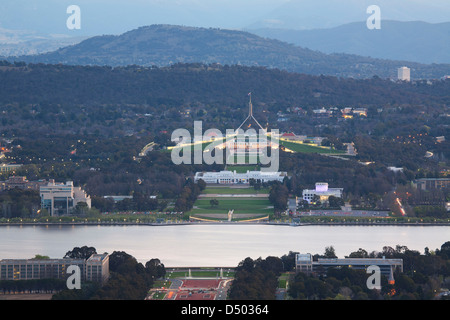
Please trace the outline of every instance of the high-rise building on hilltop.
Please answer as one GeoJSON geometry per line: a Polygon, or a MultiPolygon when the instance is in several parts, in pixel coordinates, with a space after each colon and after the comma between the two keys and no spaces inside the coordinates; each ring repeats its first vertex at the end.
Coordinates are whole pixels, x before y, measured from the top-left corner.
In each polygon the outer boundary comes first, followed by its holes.
{"type": "Polygon", "coordinates": [[[410,68],[403,66],[405,67],[398,68],[398,80],[403,81],[410,81],[410,68]]]}

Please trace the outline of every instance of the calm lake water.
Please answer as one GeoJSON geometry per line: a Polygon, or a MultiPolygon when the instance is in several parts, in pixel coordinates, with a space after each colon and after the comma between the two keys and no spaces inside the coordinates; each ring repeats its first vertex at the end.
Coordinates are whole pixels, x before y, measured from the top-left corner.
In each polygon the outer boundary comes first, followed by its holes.
{"type": "Polygon", "coordinates": [[[255,259],[259,257],[276,256],[280,257],[290,251],[317,254],[322,254],[327,246],[331,245],[335,248],[337,256],[341,258],[360,248],[369,251],[381,251],[384,246],[404,245],[411,249],[423,252],[425,247],[434,250],[450,239],[450,227],[446,226],[302,226],[298,227],[266,225],[170,225],[168,226],[0,226],[0,259],[13,258],[32,258],[37,254],[46,255],[52,258],[62,258],[68,250],[85,245],[95,247],[98,253],[118,251],[124,251],[133,256],[139,261],[144,263],[153,258],[158,258],[168,267],[220,266],[234,267],[247,256],[255,259]]]}

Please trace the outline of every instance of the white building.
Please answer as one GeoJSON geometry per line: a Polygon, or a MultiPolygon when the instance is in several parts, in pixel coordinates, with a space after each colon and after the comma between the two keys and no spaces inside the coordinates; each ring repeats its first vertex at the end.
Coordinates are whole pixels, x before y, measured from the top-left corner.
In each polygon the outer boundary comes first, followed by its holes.
{"type": "Polygon", "coordinates": [[[85,263],[86,267],[86,277],[87,281],[92,281],[104,283],[107,281],[110,275],[109,268],[109,255],[105,253],[106,254],[93,254],[87,259],[85,263]]]}
{"type": "Polygon", "coordinates": [[[282,182],[287,175],[287,172],[272,172],[252,171],[248,171],[245,173],[238,173],[235,171],[221,171],[219,172],[198,172],[195,174],[194,181],[197,182],[201,179],[207,183],[212,184],[248,184],[251,178],[252,180],[263,182],[278,181],[282,182]]]}
{"type": "Polygon", "coordinates": [[[398,68],[398,80],[405,81],[410,81],[410,68],[406,67],[400,67],[402,68],[398,68]]]}
{"type": "Polygon", "coordinates": [[[311,203],[314,198],[314,196],[318,196],[320,201],[323,202],[327,201],[330,196],[341,198],[342,194],[343,188],[330,188],[328,187],[328,183],[322,183],[320,182],[315,184],[315,189],[305,189],[302,194],[303,200],[305,200],[309,203],[311,203]]]}
{"type": "Polygon", "coordinates": [[[73,182],[69,181],[65,183],[57,183],[53,180],[50,180],[48,184],[40,187],[41,207],[43,209],[47,209],[51,216],[68,214],[75,208],[77,204],[82,202],[86,203],[88,208],[91,208],[91,198],[79,187],[74,187],[73,182]]]}

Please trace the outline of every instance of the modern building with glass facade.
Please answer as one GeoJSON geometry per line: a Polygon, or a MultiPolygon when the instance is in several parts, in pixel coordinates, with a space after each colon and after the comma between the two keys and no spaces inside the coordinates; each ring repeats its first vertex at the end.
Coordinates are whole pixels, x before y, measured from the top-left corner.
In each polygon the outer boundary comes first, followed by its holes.
{"type": "Polygon", "coordinates": [[[79,202],[85,202],[89,209],[91,206],[91,198],[79,187],[74,187],[73,182],[69,181],[65,183],[57,183],[53,180],[50,180],[49,183],[40,187],[41,204],[41,208],[47,210],[51,216],[70,214],[79,202]]]}
{"type": "Polygon", "coordinates": [[[396,269],[403,273],[403,260],[401,259],[370,258],[348,258],[342,259],[334,258],[330,259],[326,258],[320,258],[314,262],[311,254],[307,253],[308,254],[296,254],[295,261],[296,271],[308,274],[314,274],[321,275],[325,274],[329,268],[338,268],[347,267],[353,269],[367,271],[368,266],[376,266],[380,268],[380,273],[388,278],[389,281],[393,282],[393,274],[396,269]]]}

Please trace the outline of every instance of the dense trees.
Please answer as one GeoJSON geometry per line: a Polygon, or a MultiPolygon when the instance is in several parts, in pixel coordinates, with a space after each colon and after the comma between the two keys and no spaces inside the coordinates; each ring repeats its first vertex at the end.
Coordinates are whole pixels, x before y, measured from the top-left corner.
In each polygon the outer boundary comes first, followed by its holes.
{"type": "Polygon", "coordinates": [[[80,247],[76,247],[72,250],[67,252],[64,257],[65,258],[78,259],[88,259],[92,254],[96,254],[97,253],[95,248],[93,247],[84,246],[80,247]]]}
{"type": "MultiPolygon", "coordinates": [[[[383,247],[381,251],[368,252],[362,248],[349,254],[349,258],[370,258],[403,259],[403,273],[397,269],[394,274],[395,284],[390,284],[385,276],[381,276],[381,290],[369,289],[367,285],[368,274],[363,270],[356,270],[348,267],[334,268],[328,268],[323,275],[308,275],[301,272],[295,273],[295,258],[296,252],[290,252],[280,258],[276,257],[270,257],[254,260],[248,257],[240,262],[236,269],[236,274],[229,295],[230,299],[273,299],[277,288],[276,281],[281,272],[294,272],[289,282],[288,294],[292,299],[323,300],[329,299],[348,300],[402,300],[411,299],[424,300],[439,299],[438,294],[441,288],[447,288],[450,274],[450,240],[434,251],[425,248],[424,254],[409,249],[405,246],[398,245],[394,248],[387,246],[383,247]]],[[[318,258],[336,258],[333,246],[327,246],[323,254],[314,254],[312,259],[316,262],[318,258]]]]}
{"type": "Polygon", "coordinates": [[[229,298],[232,300],[275,300],[275,291],[278,285],[278,277],[283,269],[282,260],[276,257],[268,257],[265,259],[260,259],[254,260],[248,257],[239,263],[236,269],[235,278],[229,292],[229,298]]]}
{"type": "Polygon", "coordinates": [[[432,217],[442,219],[449,217],[449,213],[448,212],[445,208],[444,206],[419,206],[414,208],[414,213],[416,217],[432,217]]]}
{"type": "MultiPolygon", "coordinates": [[[[448,91],[449,81],[434,81],[432,85],[397,83],[379,79],[357,80],[322,76],[318,77],[254,67],[231,66],[177,65],[167,68],[149,68],[121,67],[117,68],[50,65],[37,64],[24,67],[12,67],[1,70],[0,104],[6,129],[19,128],[49,133],[60,132],[93,133],[97,130],[100,135],[117,136],[133,132],[139,133],[143,130],[159,136],[158,143],[168,136],[159,132],[181,127],[185,128],[197,114],[211,126],[220,129],[236,128],[245,115],[246,107],[245,95],[250,91],[254,92],[254,102],[257,118],[265,116],[271,127],[284,126],[297,128],[300,121],[303,130],[320,130],[317,125],[329,123],[346,127],[348,132],[365,128],[362,132],[373,130],[378,123],[384,123],[388,132],[406,127],[418,130],[423,126],[423,120],[441,113],[449,98],[442,93],[448,91]],[[338,119],[325,121],[299,117],[285,124],[277,123],[276,112],[286,112],[286,108],[301,107],[308,112],[314,108],[331,105],[339,108],[343,106],[385,108],[386,112],[371,114],[370,123],[364,119],[341,123],[338,119]],[[413,124],[404,120],[422,121],[422,126],[414,128],[413,124]],[[419,113],[424,110],[431,111],[429,115],[419,113]],[[271,111],[266,116],[262,111],[271,111]]],[[[335,141],[333,137],[338,128],[334,127],[329,136],[329,141],[335,141]]],[[[380,127],[377,132],[386,134],[380,127]]]]}
{"type": "MultiPolygon", "coordinates": [[[[297,273],[289,289],[289,295],[295,299],[320,300],[330,299],[349,300],[357,300],[378,299],[382,298],[377,291],[369,290],[366,285],[367,275],[363,270],[353,270],[345,267],[341,269],[330,268],[326,278],[319,278],[308,276],[303,273],[297,273]]],[[[387,284],[385,280],[383,284],[387,284]]]]}
{"type": "Polygon", "coordinates": [[[352,197],[359,199],[362,197],[367,201],[369,194],[383,194],[391,190],[397,179],[396,174],[388,170],[383,165],[373,166],[365,166],[353,160],[344,160],[327,157],[315,154],[290,154],[280,153],[280,170],[289,172],[298,184],[290,184],[291,192],[299,197],[304,189],[313,189],[316,182],[327,182],[330,188],[342,188],[351,201],[352,197]]]}
{"type": "Polygon", "coordinates": [[[188,179],[181,193],[177,199],[175,205],[175,210],[184,212],[188,211],[193,208],[194,203],[201,192],[205,186],[205,185],[201,183],[202,184],[195,183],[192,179],[188,179]]]}
{"type": "Polygon", "coordinates": [[[343,267],[339,269],[329,268],[325,277],[308,276],[302,273],[297,274],[291,284],[289,291],[290,296],[296,299],[342,299],[365,300],[369,299],[410,300],[428,300],[435,299],[441,288],[449,285],[446,279],[449,275],[450,262],[448,253],[450,245],[447,241],[440,249],[432,253],[426,247],[424,255],[418,252],[399,245],[394,248],[386,246],[379,252],[368,252],[361,248],[357,251],[349,254],[349,258],[395,258],[403,260],[403,273],[397,270],[394,274],[395,284],[388,284],[387,279],[382,276],[381,290],[368,290],[366,283],[368,275],[363,271],[343,267]]]}
{"type": "Polygon", "coordinates": [[[13,280],[0,280],[0,291],[2,294],[33,293],[54,293],[67,288],[65,280],[55,279],[37,279],[33,280],[19,280],[21,281],[13,280]]]}
{"type": "Polygon", "coordinates": [[[274,185],[273,183],[270,190],[269,199],[274,206],[275,211],[279,212],[283,211],[287,209],[287,204],[289,195],[289,191],[287,187],[283,184],[279,183],[275,183],[274,185]]]}
{"type": "Polygon", "coordinates": [[[32,190],[22,190],[17,188],[15,189],[7,190],[0,193],[0,217],[11,218],[16,218],[14,217],[23,218],[33,216],[35,216],[40,207],[40,199],[39,192],[32,190]]]}
{"type": "MultiPolygon", "coordinates": [[[[54,295],[52,299],[56,300],[143,300],[156,279],[165,276],[165,268],[159,259],[152,259],[144,264],[138,262],[134,257],[123,251],[114,251],[109,257],[110,278],[106,284],[102,286],[94,283],[82,283],[82,290],[63,290],[54,295]]],[[[71,252],[76,251],[77,247],[71,252]]],[[[96,248],[89,248],[94,250],[96,248]]]]}

